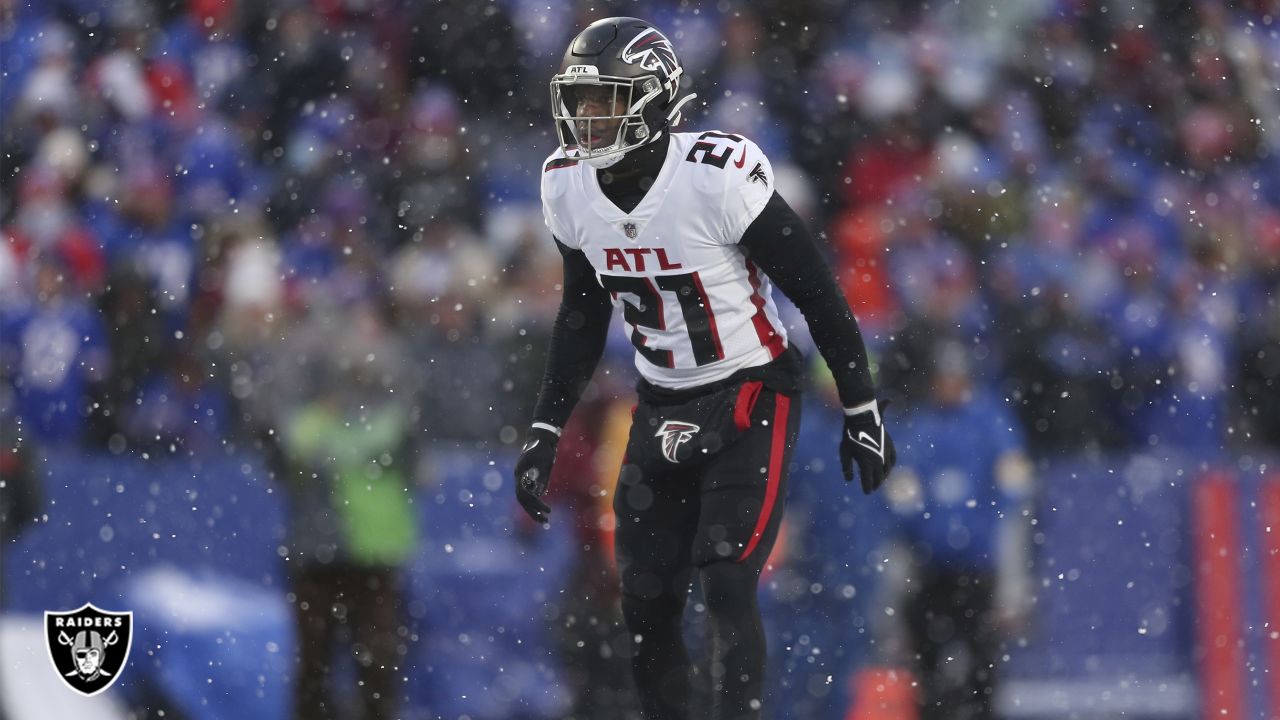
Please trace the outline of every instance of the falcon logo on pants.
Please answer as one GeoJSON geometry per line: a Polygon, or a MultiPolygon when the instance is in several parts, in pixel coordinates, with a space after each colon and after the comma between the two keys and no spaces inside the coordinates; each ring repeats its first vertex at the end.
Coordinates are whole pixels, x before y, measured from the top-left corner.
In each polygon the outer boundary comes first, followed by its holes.
{"type": "Polygon", "coordinates": [[[700,426],[682,421],[672,420],[665,420],[654,436],[662,438],[662,453],[667,460],[673,463],[679,463],[678,452],[681,445],[691,439],[695,433],[700,430],[700,426]]]}

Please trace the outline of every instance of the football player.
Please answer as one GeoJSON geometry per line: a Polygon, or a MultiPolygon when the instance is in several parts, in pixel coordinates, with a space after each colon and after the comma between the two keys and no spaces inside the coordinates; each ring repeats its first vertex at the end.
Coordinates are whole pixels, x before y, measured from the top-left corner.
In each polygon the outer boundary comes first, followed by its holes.
{"type": "Polygon", "coordinates": [[[709,616],[711,717],[737,720],[760,717],[765,646],[757,600],[757,580],[778,533],[790,454],[798,431],[802,359],[788,340],[770,293],[775,283],[803,313],[817,347],[834,375],[846,417],[839,452],[846,481],[856,469],[865,493],[877,489],[895,463],[894,445],[884,428],[859,327],[828,266],[799,218],[776,191],[770,163],[755,142],[730,132],[673,133],[690,95],[681,96],[682,69],[671,43],[653,24],[618,16],[592,23],[572,41],[550,86],[560,148],[544,163],[541,184],[544,214],[564,261],[563,293],[534,416],[515,470],[518,501],[536,521],[545,522],[550,509],[544,502],[559,435],[602,354],[614,305],[619,308],[635,352],[639,397],[614,499],[617,556],[625,621],[633,640],[632,668],[647,719],[690,719],[693,670],[682,636],[682,614],[691,581],[700,580],[709,616]]]}

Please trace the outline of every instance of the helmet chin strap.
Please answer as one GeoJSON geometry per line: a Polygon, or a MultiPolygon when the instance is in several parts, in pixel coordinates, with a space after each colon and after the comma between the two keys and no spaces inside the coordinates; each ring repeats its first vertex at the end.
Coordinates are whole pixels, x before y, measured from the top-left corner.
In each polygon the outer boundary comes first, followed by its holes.
{"type": "Polygon", "coordinates": [[[614,165],[625,157],[626,152],[622,152],[602,157],[588,157],[584,159],[587,164],[596,169],[605,169],[614,165]]]}
{"type": "Polygon", "coordinates": [[[644,143],[631,148],[625,151],[603,157],[583,158],[587,164],[596,169],[606,169],[616,164],[632,152],[639,150],[657,141],[663,137],[663,131],[661,130],[648,137],[644,143]]]}

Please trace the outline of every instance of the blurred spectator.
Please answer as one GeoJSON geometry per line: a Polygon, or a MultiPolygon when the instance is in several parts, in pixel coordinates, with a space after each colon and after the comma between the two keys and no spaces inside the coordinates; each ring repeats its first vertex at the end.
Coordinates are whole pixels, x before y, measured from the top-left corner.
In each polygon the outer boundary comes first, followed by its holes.
{"type": "Polygon", "coordinates": [[[1003,662],[999,650],[1003,631],[1022,629],[1030,609],[1030,532],[1031,468],[1017,424],[997,397],[972,384],[969,354],[960,342],[938,340],[929,359],[930,396],[896,421],[903,462],[886,483],[886,500],[897,517],[906,568],[901,584],[887,588],[907,641],[900,661],[911,657],[920,677],[922,719],[993,718],[997,679],[1003,662]]]}
{"type": "Polygon", "coordinates": [[[337,716],[343,698],[335,680],[333,648],[338,641],[355,663],[361,716],[369,720],[395,718],[404,695],[399,669],[407,652],[401,631],[406,614],[398,571],[416,547],[417,531],[409,495],[413,462],[409,452],[412,395],[404,384],[405,353],[373,303],[364,302],[343,313],[344,338],[318,362],[318,392],[290,412],[279,428],[290,474],[283,479],[294,505],[290,533],[291,599],[295,612],[301,652],[296,675],[296,717],[309,719],[337,716]]]}
{"type": "Polygon", "coordinates": [[[72,130],[59,130],[48,135],[33,163],[21,177],[18,197],[21,203],[6,226],[10,246],[19,262],[37,254],[54,255],[65,267],[68,281],[75,292],[100,292],[107,262],[100,245],[100,236],[78,217],[73,200],[82,170],[79,157],[83,151],[83,140],[72,130]]]}
{"type": "MultiPolygon", "coordinates": [[[[38,521],[43,503],[41,487],[35,473],[30,444],[13,442],[17,431],[4,415],[0,413],[0,437],[5,438],[5,447],[0,456],[0,549],[5,550],[18,539],[25,528],[38,521]]],[[[0,588],[0,610],[7,610],[5,593],[0,588]]]]}
{"type": "Polygon", "coordinates": [[[108,329],[108,341],[112,363],[95,399],[100,406],[93,429],[94,440],[101,446],[120,443],[124,438],[124,414],[130,411],[142,388],[154,374],[163,372],[162,362],[166,359],[166,349],[170,344],[165,335],[163,323],[154,302],[152,287],[146,278],[133,266],[125,266],[116,270],[109,279],[107,289],[100,298],[99,310],[108,329]]]}
{"type": "Polygon", "coordinates": [[[422,409],[420,427],[426,442],[485,450],[498,441],[501,429],[512,422],[509,396],[510,382],[502,338],[492,323],[497,297],[498,270],[491,253],[458,225],[439,222],[432,224],[424,242],[407,245],[399,252],[392,281],[396,288],[398,327],[420,369],[417,404],[422,409]]]}
{"type": "Polygon", "coordinates": [[[267,21],[268,40],[259,51],[259,58],[271,58],[257,77],[258,96],[269,99],[269,112],[262,137],[270,148],[287,148],[293,139],[295,120],[308,104],[331,96],[345,71],[341,44],[326,25],[326,20],[305,3],[297,2],[273,3],[278,14],[273,13],[267,21]]]}
{"type": "Polygon", "coordinates": [[[1280,303],[1275,302],[1280,293],[1280,214],[1271,213],[1258,223],[1252,236],[1255,240],[1254,261],[1259,272],[1243,289],[1241,304],[1259,309],[1250,315],[1241,331],[1236,361],[1241,369],[1242,395],[1246,400],[1243,422],[1244,435],[1273,447],[1280,446],[1280,388],[1280,303]]]}
{"type": "Polygon", "coordinates": [[[190,286],[195,267],[194,244],[190,230],[183,227],[175,208],[174,184],[164,169],[154,160],[134,159],[114,181],[117,195],[109,202],[92,204],[92,221],[111,260],[117,268],[130,266],[146,280],[156,309],[172,331],[180,327],[190,300],[190,286]]]}
{"type": "MultiPolygon", "coordinates": [[[[812,718],[860,718],[880,715],[860,715],[851,703],[870,697],[849,680],[877,663],[872,628],[886,609],[875,591],[886,568],[881,544],[893,526],[893,517],[881,503],[869,502],[842,480],[837,460],[830,452],[830,442],[842,432],[844,418],[830,370],[817,358],[811,358],[810,367],[815,393],[822,401],[808,404],[793,457],[795,481],[789,489],[782,537],[766,571],[767,589],[761,603],[782,605],[783,610],[774,616],[777,627],[769,630],[769,680],[775,694],[766,702],[777,720],[812,718]]],[[[898,422],[899,409],[896,403],[888,411],[889,422],[898,422]]],[[[883,717],[908,717],[904,714],[883,717]]]]}
{"type": "Polygon", "coordinates": [[[474,171],[474,160],[467,151],[463,134],[464,119],[456,95],[444,86],[425,88],[410,99],[405,125],[394,149],[399,173],[392,183],[380,189],[397,222],[400,238],[430,243],[436,233],[431,226],[436,223],[446,227],[451,223],[464,222],[473,227],[478,226],[480,204],[477,195],[478,184],[465,181],[474,171]]]}
{"type": "MultiPolygon", "coordinates": [[[[467,98],[489,112],[502,114],[527,100],[517,97],[516,89],[521,88],[522,68],[519,63],[520,42],[504,4],[492,3],[480,5],[468,2],[416,3],[406,19],[411,29],[408,39],[410,54],[410,74],[413,79],[432,84],[438,81],[447,83],[456,95],[467,98]]],[[[540,89],[545,79],[537,78],[540,89]]]]}
{"type": "Polygon", "coordinates": [[[29,263],[29,285],[31,292],[27,302],[7,309],[0,318],[0,375],[12,389],[14,399],[12,407],[20,437],[38,445],[56,443],[77,443],[81,441],[92,409],[90,397],[92,386],[106,378],[109,371],[109,350],[100,318],[72,285],[69,264],[52,252],[37,254],[29,263]]]}
{"type": "Polygon", "coordinates": [[[197,456],[214,452],[226,442],[231,433],[231,422],[229,398],[223,378],[212,370],[204,355],[197,352],[190,342],[180,342],[161,364],[159,372],[153,374],[138,390],[135,400],[122,416],[124,435],[133,445],[157,453],[183,453],[197,456]]]}

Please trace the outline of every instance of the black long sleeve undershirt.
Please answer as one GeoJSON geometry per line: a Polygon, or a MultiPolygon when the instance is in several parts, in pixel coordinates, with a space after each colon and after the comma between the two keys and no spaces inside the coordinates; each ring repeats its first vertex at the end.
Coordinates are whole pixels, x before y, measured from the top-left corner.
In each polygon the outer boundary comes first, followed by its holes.
{"type": "MultiPolygon", "coordinates": [[[[864,342],[857,323],[826,262],[803,222],[776,191],[739,241],[739,247],[757,264],[804,315],[814,342],[833,374],[842,404],[851,408],[875,397],[864,342]]],[[[552,332],[552,340],[533,420],[563,428],[602,355],[613,310],[608,293],[597,282],[594,271],[583,252],[567,248],[557,240],[564,267],[563,295],[552,332]]]]}
{"type": "Polygon", "coordinates": [[[833,375],[842,404],[852,408],[875,397],[865,345],[857,322],[829,267],[803,222],[781,196],[775,191],[762,211],[742,235],[739,246],[766,274],[803,314],[814,342],[833,375]]]}
{"type": "Polygon", "coordinates": [[[583,252],[567,248],[556,238],[556,244],[563,257],[563,290],[561,302],[553,325],[549,352],[533,419],[560,428],[564,427],[585,386],[589,381],[603,353],[612,314],[612,306],[609,294],[597,281],[594,270],[583,252]]]}

